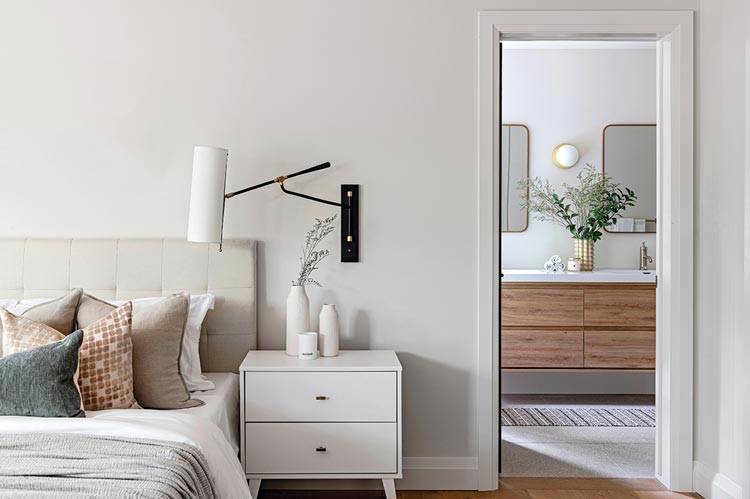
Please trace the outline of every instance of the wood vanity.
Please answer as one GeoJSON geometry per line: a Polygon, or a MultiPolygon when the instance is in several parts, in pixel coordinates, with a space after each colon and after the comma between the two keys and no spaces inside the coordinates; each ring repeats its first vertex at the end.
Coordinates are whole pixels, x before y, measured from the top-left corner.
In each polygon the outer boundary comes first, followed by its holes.
{"type": "Polygon", "coordinates": [[[656,323],[656,273],[645,274],[639,271],[597,271],[577,274],[547,275],[537,272],[523,274],[519,271],[503,271],[504,276],[501,288],[501,366],[503,370],[518,371],[574,370],[625,371],[654,371],[655,365],[656,323]]]}

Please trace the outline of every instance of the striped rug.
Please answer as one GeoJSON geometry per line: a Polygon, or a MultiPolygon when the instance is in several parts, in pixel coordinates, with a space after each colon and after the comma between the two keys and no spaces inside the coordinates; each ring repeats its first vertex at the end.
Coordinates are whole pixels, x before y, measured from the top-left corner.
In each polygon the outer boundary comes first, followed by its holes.
{"type": "Polygon", "coordinates": [[[511,408],[501,409],[501,425],[506,426],[570,426],[593,427],[655,427],[655,408],[642,409],[638,408],[581,408],[577,407],[563,408],[541,408],[511,408]]]}

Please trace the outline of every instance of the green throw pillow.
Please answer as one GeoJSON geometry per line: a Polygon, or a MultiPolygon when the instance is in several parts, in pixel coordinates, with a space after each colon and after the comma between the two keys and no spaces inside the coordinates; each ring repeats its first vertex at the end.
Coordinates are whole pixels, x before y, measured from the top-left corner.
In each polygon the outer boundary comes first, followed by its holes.
{"type": "Polygon", "coordinates": [[[74,380],[78,367],[78,352],[83,340],[83,331],[79,330],[70,334],[63,340],[48,344],[0,358],[0,416],[74,417],[86,417],[82,408],[81,397],[74,380]]]}

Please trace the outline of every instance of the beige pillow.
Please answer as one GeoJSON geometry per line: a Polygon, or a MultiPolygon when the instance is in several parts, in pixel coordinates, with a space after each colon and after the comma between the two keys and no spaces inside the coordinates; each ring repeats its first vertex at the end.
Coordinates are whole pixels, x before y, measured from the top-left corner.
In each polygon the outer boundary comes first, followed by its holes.
{"type": "Polygon", "coordinates": [[[3,308],[0,308],[0,319],[4,331],[2,339],[3,347],[3,355],[5,356],[24,351],[57,341],[63,340],[65,336],[54,328],[39,322],[23,317],[16,316],[3,308]]]}
{"type": "Polygon", "coordinates": [[[90,411],[112,409],[140,409],[133,392],[132,340],[131,338],[132,304],[128,302],[113,310],[102,318],[84,328],[84,338],[79,353],[79,384],[85,410],[90,411]]]}
{"type": "MultiPolygon", "coordinates": [[[[134,396],[141,407],[156,409],[179,409],[203,405],[203,401],[190,398],[190,394],[182,376],[179,363],[190,300],[188,294],[176,294],[134,313],[132,319],[133,371],[134,396]]],[[[78,327],[84,327],[113,310],[115,306],[84,293],[77,314],[78,327]]]]}
{"type": "Polygon", "coordinates": [[[22,316],[47,325],[66,335],[69,334],[75,330],[76,316],[76,311],[83,293],[81,289],[74,289],[69,293],[59,298],[33,306],[21,314],[22,316]]]}

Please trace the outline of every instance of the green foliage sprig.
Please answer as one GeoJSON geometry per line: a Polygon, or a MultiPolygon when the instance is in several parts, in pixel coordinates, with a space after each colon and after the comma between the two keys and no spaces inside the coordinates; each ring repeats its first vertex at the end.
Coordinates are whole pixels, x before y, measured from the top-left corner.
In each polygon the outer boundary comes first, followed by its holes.
{"type": "Polygon", "coordinates": [[[637,196],[630,188],[621,188],[606,175],[595,170],[591,164],[587,164],[585,169],[577,175],[579,186],[571,186],[566,183],[562,184],[562,192],[558,193],[552,188],[548,180],[543,182],[539,177],[522,181],[518,184],[517,189],[524,191],[522,208],[527,208],[534,214],[536,219],[542,221],[551,221],[565,228],[576,239],[597,241],[601,239],[604,227],[614,224],[628,206],[634,206],[637,196]],[[529,193],[528,198],[524,195],[527,188],[529,193]]]}
{"type": "Polygon", "coordinates": [[[315,218],[316,222],[311,229],[307,232],[305,244],[302,255],[300,258],[301,268],[298,278],[291,283],[295,286],[303,286],[308,284],[313,285],[320,286],[322,285],[310,277],[312,272],[318,269],[318,264],[329,255],[330,251],[328,249],[316,250],[317,246],[322,242],[324,238],[334,230],[333,222],[336,218],[336,214],[335,216],[322,219],[315,218]]]}

